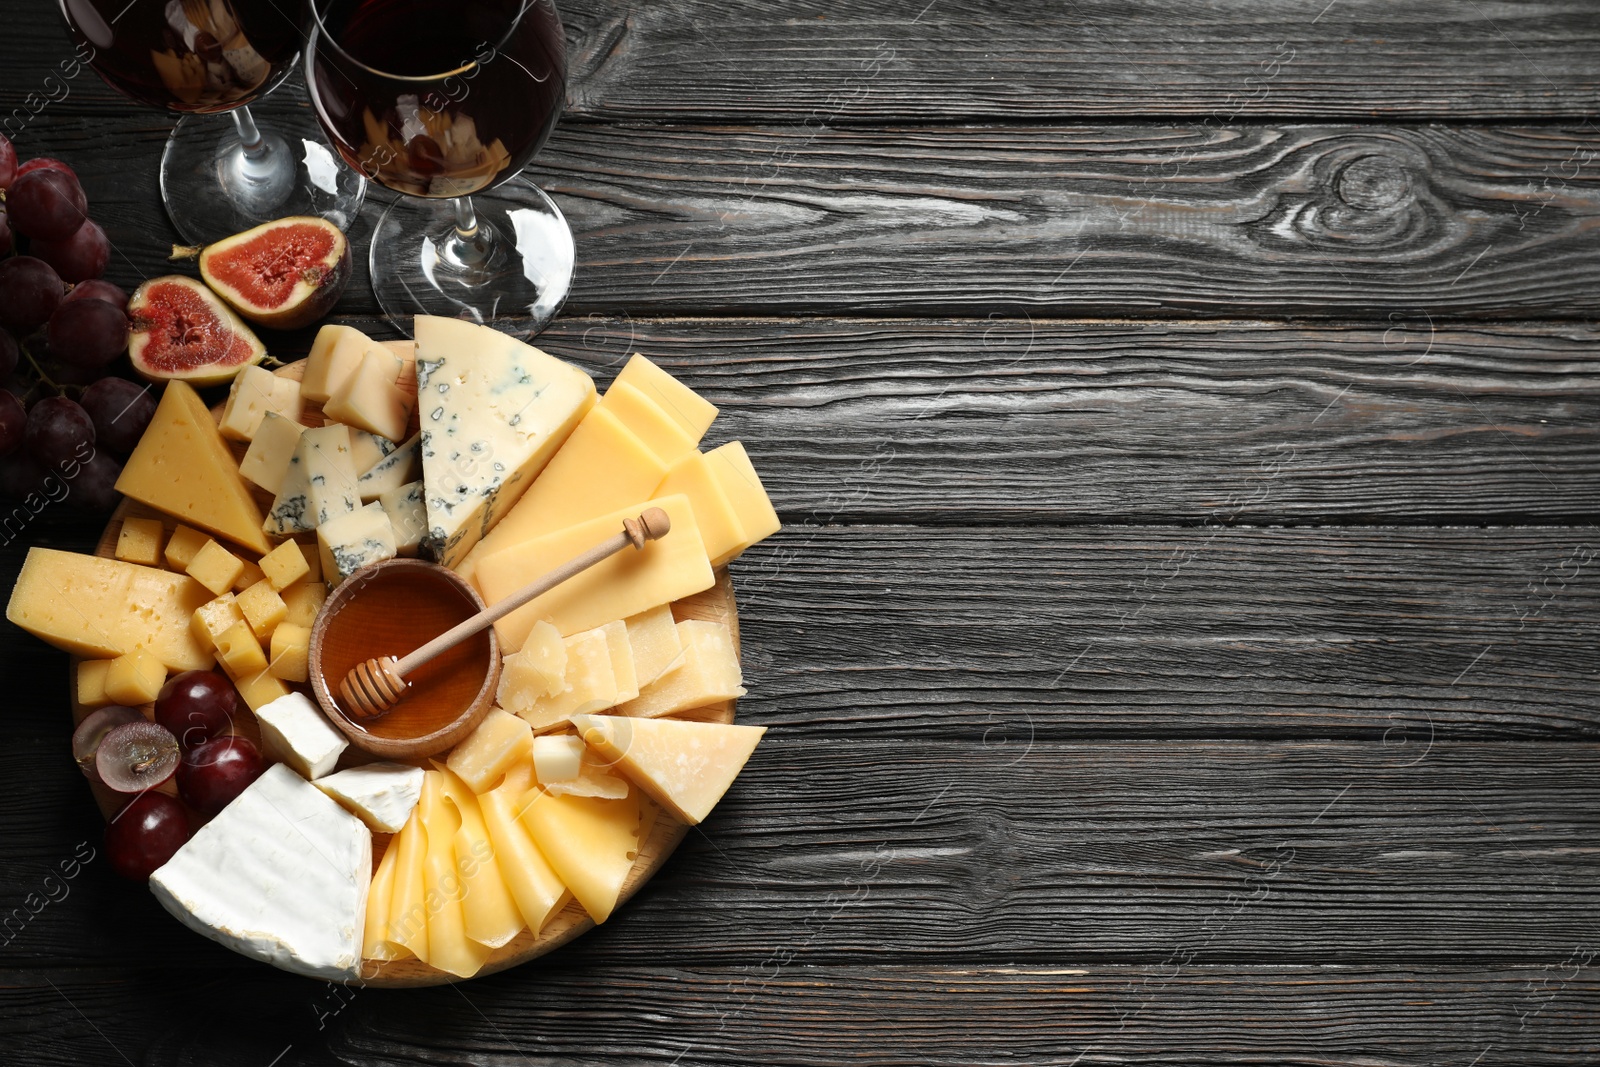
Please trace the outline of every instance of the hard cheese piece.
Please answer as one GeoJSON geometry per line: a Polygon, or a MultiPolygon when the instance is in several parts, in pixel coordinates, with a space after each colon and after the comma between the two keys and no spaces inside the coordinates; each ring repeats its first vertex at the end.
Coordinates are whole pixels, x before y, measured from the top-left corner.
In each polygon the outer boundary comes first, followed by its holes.
{"type": "Polygon", "coordinates": [[[420,434],[414,436],[362,471],[359,477],[358,488],[362,502],[368,502],[377,499],[386,492],[420,479],[421,475],[420,450],[420,434]]]}
{"type": "Polygon", "coordinates": [[[197,552],[211,539],[206,534],[183,525],[179,524],[172,533],[164,550],[163,557],[169,569],[176,571],[184,571],[197,552]]]}
{"type": "Polygon", "coordinates": [[[209,651],[215,650],[217,641],[233,627],[246,621],[233,593],[228,592],[202,605],[192,614],[191,627],[196,639],[202,647],[209,651]]]}
{"type": "Polygon", "coordinates": [[[706,453],[706,459],[737,515],[744,532],[744,541],[732,551],[713,558],[713,566],[722,566],[753,545],[781,530],[781,523],[766,491],[741,443],[735,440],[706,453]]]}
{"type": "Polygon", "coordinates": [[[663,464],[670,466],[682,457],[694,451],[697,438],[687,433],[650,397],[629,383],[620,381],[612,383],[600,405],[611,412],[649,447],[663,464]]]}
{"type": "Polygon", "coordinates": [[[379,503],[370,503],[357,510],[319,525],[317,532],[322,572],[330,584],[336,585],[344,581],[362,567],[397,557],[398,551],[395,534],[387,513],[379,503]]]}
{"type": "Polygon", "coordinates": [[[441,782],[446,797],[456,810],[461,825],[454,837],[454,849],[463,892],[464,929],[468,938],[484,946],[495,948],[510,942],[526,925],[518,910],[501,871],[476,797],[461,779],[448,771],[443,771],[441,782]]]}
{"type": "Polygon", "coordinates": [[[422,768],[393,762],[379,762],[346,769],[315,779],[314,784],[360,818],[372,831],[391,834],[400,832],[416,806],[420,797],[425,772],[422,768]]]}
{"type": "MultiPolygon", "coordinates": [[[[326,404],[351,375],[355,373],[363,357],[369,352],[392,355],[385,346],[373,341],[354,328],[340,325],[325,325],[318,332],[307,358],[300,390],[305,399],[326,404]]],[[[395,365],[396,375],[400,368],[395,365]]]]}
{"type": "Polygon", "coordinates": [[[314,780],[330,773],[348,744],[343,734],[331,724],[314,703],[301,693],[291,693],[255,711],[262,737],[271,752],[308,779],[314,780]]]}
{"type": "Polygon", "coordinates": [[[616,702],[621,703],[636,698],[640,691],[632,649],[625,622],[618,619],[599,628],[606,638],[616,687],[616,702]]]}
{"type": "Polygon", "coordinates": [[[290,691],[282,680],[273,675],[268,671],[264,670],[251,675],[234,678],[235,687],[249,708],[255,712],[268,705],[289,695],[290,691]]]}
{"type": "Polygon", "coordinates": [[[308,680],[308,666],[310,630],[304,626],[282,622],[271,633],[268,671],[275,677],[283,681],[303,683],[308,680]]]}
{"type": "Polygon", "coordinates": [[[290,378],[279,376],[260,366],[250,366],[242,369],[233,380],[218,429],[224,436],[241,441],[252,441],[268,412],[276,413],[291,421],[299,422],[303,408],[301,383],[290,378]]]}
{"type": "Polygon", "coordinates": [[[459,743],[449,755],[447,765],[451,772],[462,779],[476,794],[488,791],[511,764],[527,759],[532,749],[533,737],[528,724],[516,715],[499,708],[491,708],[483,720],[467,739],[459,743]]]}
{"type": "Polygon", "coordinates": [[[460,320],[416,316],[418,409],[429,528],[428,551],[445,566],[456,565],[514,504],[595,401],[594,382],[580,370],[497,331],[460,320]]]}
{"type": "Polygon", "coordinates": [[[544,785],[576,779],[581,772],[585,747],[581,737],[569,734],[543,735],[533,739],[532,756],[535,776],[539,784],[544,785]]]}
{"type": "Polygon", "coordinates": [[[597,407],[590,410],[516,505],[455,569],[469,580],[478,560],[504,546],[584,521],[649,498],[666,475],[666,467],[649,448],[608,409],[597,407]]]}
{"type": "Polygon", "coordinates": [[[263,641],[268,641],[287,614],[287,607],[270,582],[263,579],[236,595],[237,604],[256,637],[263,641]]]}
{"type": "Polygon", "coordinates": [[[270,582],[273,589],[280,592],[296,582],[308,577],[310,569],[305,557],[297,543],[286,541],[262,558],[259,564],[265,579],[270,582]]]}
{"type": "Polygon", "coordinates": [[[712,559],[719,559],[741,551],[747,539],[745,531],[706,455],[692,451],[675,463],[653,495],[662,496],[681,493],[690,498],[707,556],[712,559]]]}
{"type": "Polygon", "coordinates": [[[427,533],[424,484],[420,481],[415,481],[385,492],[378,497],[377,502],[388,516],[394,535],[398,555],[412,557],[418,555],[420,546],[427,533]]]}
{"type": "Polygon", "coordinates": [[[547,792],[535,794],[521,817],[543,856],[597,924],[605,922],[614,910],[626,876],[632,867],[639,846],[642,811],[639,792],[631,789],[627,797],[619,799],[553,795],[547,792]]]}
{"type": "Polygon", "coordinates": [[[394,452],[400,446],[387,438],[359,428],[349,427],[352,452],[352,461],[358,475],[366,471],[394,452]]]}
{"type": "Polygon", "coordinates": [[[419,811],[414,810],[400,833],[388,846],[397,854],[394,883],[391,897],[387,938],[425,963],[429,957],[427,922],[426,888],[423,869],[427,850],[427,837],[419,811]]]}
{"type": "Polygon", "coordinates": [[[104,681],[105,693],[114,702],[123,706],[136,707],[155,700],[165,682],[166,674],[164,666],[151,654],[141,649],[135,649],[111,661],[104,681]]]}
{"type": "Polygon", "coordinates": [[[310,531],[332,519],[355,511],[359,505],[356,474],[352,463],[348,429],[337,423],[306,431],[301,436],[283,478],[280,490],[265,523],[267,531],[277,536],[310,531]]]}
{"type": "Polygon", "coordinates": [[[642,689],[639,697],[619,706],[618,711],[625,715],[647,717],[669,715],[745,695],[738,657],[729,628],[721,623],[701,621],[684,621],[677,624],[685,649],[685,663],[653,684],[642,689]]]}
{"type": "Polygon", "coordinates": [[[243,570],[243,561],[213,540],[208,540],[189,562],[186,572],[216,595],[220,595],[231,590],[235,581],[243,570]]]}
{"type": "Polygon", "coordinates": [[[124,495],[263,554],[272,547],[263,534],[261,513],[231,453],[199,395],[183,381],[168,382],[153,418],[120,474],[115,488],[124,495]]]}
{"type": "Polygon", "coordinates": [[[717,416],[717,408],[641,354],[635,352],[615,381],[634,387],[654,401],[697,444],[717,416]]]}
{"type": "Polygon", "coordinates": [[[426,832],[427,847],[423,867],[427,906],[428,962],[434,967],[463,978],[470,977],[479,970],[490,954],[490,948],[473,941],[467,936],[463,903],[464,888],[458,872],[454,842],[462,820],[444,795],[442,771],[428,771],[417,811],[426,832]]]}
{"type": "Polygon", "coordinates": [[[566,638],[566,666],[563,689],[555,694],[543,696],[531,696],[525,691],[508,690],[503,683],[498,696],[502,706],[520,716],[537,732],[563,724],[572,714],[602,710],[617,705],[617,681],[612,665],[610,646],[604,630],[596,629],[566,638]]]}
{"type": "Polygon", "coordinates": [[[242,567],[231,588],[235,593],[242,593],[251,587],[264,581],[265,575],[258,564],[247,560],[241,560],[242,567]]]}
{"type": "Polygon", "coordinates": [[[328,594],[327,587],[319,580],[309,578],[285,590],[283,596],[287,609],[285,622],[310,628],[314,624],[315,618],[328,594]]]}
{"type": "Polygon", "coordinates": [[[16,580],[6,612],[6,619],[54,646],[82,657],[109,659],[142,647],[173,672],[208,668],[212,662],[211,652],[197,641],[190,627],[193,613],[212,598],[210,592],[188,576],[98,557],[36,547],[30,549],[16,580]]]}
{"type": "Polygon", "coordinates": [[[115,551],[115,558],[125,562],[149,566],[159,566],[162,558],[161,552],[164,535],[163,525],[159,519],[130,517],[123,520],[115,551]]]}
{"type": "Polygon", "coordinates": [[[390,915],[398,854],[398,850],[392,843],[385,851],[370,884],[365,916],[362,955],[363,959],[391,960],[409,957],[411,952],[390,939],[390,915]]]}
{"type": "Polygon", "coordinates": [[[218,660],[230,677],[236,681],[259,674],[267,670],[269,665],[265,653],[246,620],[235,623],[215,638],[215,649],[218,660]]]}
{"type": "Polygon", "coordinates": [[[496,698],[503,708],[519,703],[527,707],[533,700],[561,692],[566,687],[565,676],[567,660],[566,644],[559,631],[548,622],[540,621],[533,626],[521,649],[504,659],[496,698]]]}
{"type": "Polygon", "coordinates": [[[626,797],[630,788],[627,780],[611,773],[610,767],[595,760],[586,752],[581,760],[578,774],[568,779],[541,783],[549,794],[618,799],[626,797]]]}
{"type": "Polygon", "coordinates": [[[394,441],[403,439],[412,408],[412,398],[396,384],[402,365],[400,358],[382,348],[366,350],[354,370],[332,394],[324,407],[325,417],[394,441]]]}
{"type": "Polygon", "coordinates": [[[693,825],[703,820],[726,792],[765,733],[764,727],[665,719],[640,719],[623,716],[578,716],[573,720],[586,744],[677,817],[693,825]]]}
{"type": "Polygon", "coordinates": [[[622,531],[622,522],[653,506],[666,510],[672,524],[669,534],[638,549],[625,549],[565,582],[495,623],[505,649],[518,649],[536,620],[547,619],[567,636],[703,591],[715,582],[688,498],[679,495],[653,500],[512,546],[481,559],[475,577],[487,603],[494,604],[539,576],[622,531]]]}
{"type": "Polygon", "coordinates": [[[522,917],[529,929],[537,933],[560,908],[568,896],[566,888],[536,845],[520,818],[523,797],[532,783],[531,765],[522,762],[509,769],[502,785],[479,797],[480,809],[501,870],[522,917]]]}
{"type": "Polygon", "coordinates": [[[298,974],[333,980],[352,979],[358,970],[371,869],[371,835],[362,822],[282,764],[272,765],[150,877],[150,888],[165,908],[193,930],[245,955],[298,974]]]}
{"type": "Polygon", "coordinates": [[[84,660],[79,663],[76,674],[76,700],[79,705],[90,708],[103,706],[112,702],[105,690],[105,682],[112,660],[84,660]]]}
{"type": "Polygon", "coordinates": [[[624,620],[633,656],[637,684],[641,687],[652,684],[668,671],[680,665],[684,659],[683,647],[670,606],[664,604],[624,620]]]}
{"type": "Polygon", "coordinates": [[[284,479],[306,427],[299,422],[270,411],[262,421],[240,463],[240,473],[251,482],[275,496],[282,491],[284,479]]]}

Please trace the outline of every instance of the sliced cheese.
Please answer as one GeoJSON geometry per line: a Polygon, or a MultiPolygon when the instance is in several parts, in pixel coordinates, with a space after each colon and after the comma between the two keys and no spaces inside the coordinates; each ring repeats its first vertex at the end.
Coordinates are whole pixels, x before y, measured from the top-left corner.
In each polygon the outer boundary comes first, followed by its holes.
{"type": "Polygon", "coordinates": [[[365,917],[362,958],[384,961],[410,957],[410,951],[389,938],[389,922],[398,852],[391,841],[390,847],[385,850],[370,884],[365,917]]]}
{"type": "Polygon", "coordinates": [[[502,785],[479,797],[480,809],[502,873],[520,913],[528,928],[536,933],[560,910],[568,896],[567,889],[536,845],[520,817],[523,807],[522,799],[532,784],[531,764],[523,763],[509,768],[502,785]]]}
{"type": "Polygon", "coordinates": [[[352,460],[348,428],[342,425],[331,424],[302,432],[281,482],[280,490],[264,523],[264,529],[276,537],[311,531],[330,520],[357,510],[359,503],[357,479],[352,460]]]}
{"type": "Polygon", "coordinates": [[[449,754],[447,765],[453,775],[458,776],[476,793],[487,792],[512,764],[526,760],[532,750],[533,737],[529,725],[516,715],[499,708],[492,708],[467,739],[459,743],[449,754]]]}
{"type": "Polygon", "coordinates": [[[697,444],[711,425],[718,412],[717,408],[641,354],[635,353],[614,381],[637,389],[651,399],[697,444]]]}
{"type": "Polygon", "coordinates": [[[670,605],[664,604],[650,610],[628,618],[625,623],[634,661],[636,681],[640,687],[652,684],[663,675],[683,662],[683,647],[670,605]]]}
{"type": "Polygon", "coordinates": [[[150,877],[150,889],[169,912],[192,929],[240,953],[295,973],[335,981],[355,978],[361,957],[365,908],[372,869],[371,834],[360,821],[284,765],[272,765],[150,877]]]}
{"type": "Polygon", "coordinates": [[[263,554],[272,547],[263,533],[261,513],[209,411],[193,388],[181,381],[168,382],[154,415],[119,476],[115,488],[124,495],[263,554]]]}
{"type": "Polygon", "coordinates": [[[474,792],[457,776],[446,770],[442,772],[442,787],[449,802],[454,805],[460,824],[454,838],[454,849],[463,892],[462,898],[464,926],[467,937],[481,945],[493,948],[509,943],[526,926],[503,876],[474,792]]]}
{"type": "Polygon", "coordinates": [[[616,689],[616,703],[622,703],[636,698],[640,692],[636,667],[625,621],[617,620],[598,628],[606,637],[616,689]]]}
{"type": "Polygon", "coordinates": [[[714,560],[737,554],[747,541],[746,532],[711,463],[705,455],[692,451],[675,463],[653,495],[664,496],[681,493],[690,499],[707,556],[714,560]]]}
{"type": "Polygon", "coordinates": [[[374,832],[394,834],[401,831],[418,803],[425,773],[422,768],[394,762],[378,762],[341,770],[315,779],[314,784],[360,818],[374,832]]]}
{"type": "Polygon", "coordinates": [[[520,650],[504,658],[496,699],[502,707],[515,711],[518,706],[528,707],[533,700],[558,693],[566,688],[565,675],[567,660],[566,641],[554,626],[542,620],[534,624],[520,650]]]}
{"type": "Polygon", "coordinates": [[[474,976],[488,958],[491,949],[467,937],[463,904],[464,888],[457,868],[455,842],[461,821],[454,806],[447,801],[443,787],[443,771],[427,771],[417,812],[426,831],[427,848],[423,863],[428,936],[428,961],[433,967],[463,978],[474,976]]]}
{"type": "Polygon", "coordinates": [[[778,532],[782,524],[741,442],[733,441],[706,453],[706,458],[735,512],[744,531],[744,540],[732,551],[713,557],[713,566],[723,566],[753,545],[778,532]]]}
{"type": "Polygon", "coordinates": [[[414,810],[402,830],[390,843],[389,848],[396,853],[395,874],[388,919],[387,938],[425,963],[429,957],[427,894],[424,875],[424,866],[427,850],[427,837],[419,812],[414,810]]]}
{"type": "Polygon", "coordinates": [[[584,741],[599,755],[677,817],[692,825],[702,821],[726,792],[765,733],[765,727],[665,719],[639,719],[622,716],[576,716],[573,721],[584,741]]]}
{"type": "Polygon", "coordinates": [[[697,438],[688,433],[675,421],[650,397],[629,382],[615,382],[607,391],[600,405],[612,413],[652,450],[660,462],[669,466],[696,449],[697,438]]]}
{"type": "Polygon", "coordinates": [[[497,331],[455,319],[416,316],[417,384],[422,459],[429,527],[428,551],[445,566],[456,565],[515,503],[595,401],[594,382],[581,370],[497,331]]]}
{"type": "Polygon", "coordinates": [[[289,765],[305,778],[314,780],[331,773],[348,744],[347,739],[327,718],[316,705],[302,693],[294,692],[255,710],[263,741],[271,754],[289,765]]]}
{"type": "Polygon", "coordinates": [[[684,664],[641,690],[640,696],[617,707],[620,714],[643,717],[655,717],[674,714],[745,695],[739,659],[729,628],[721,623],[688,620],[678,623],[679,636],[685,647],[684,664]]]}
{"type": "Polygon", "coordinates": [[[272,412],[297,423],[304,409],[300,382],[276,375],[264,367],[250,366],[242,369],[233,380],[220,422],[219,429],[223,436],[242,441],[252,441],[267,414],[272,412]]]}
{"type": "Polygon", "coordinates": [[[547,792],[535,793],[521,817],[543,856],[597,924],[605,922],[614,910],[625,879],[632,868],[640,842],[642,808],[639,790],[630,790],[627,797],[619,799],[553,795],[547,792]]]}

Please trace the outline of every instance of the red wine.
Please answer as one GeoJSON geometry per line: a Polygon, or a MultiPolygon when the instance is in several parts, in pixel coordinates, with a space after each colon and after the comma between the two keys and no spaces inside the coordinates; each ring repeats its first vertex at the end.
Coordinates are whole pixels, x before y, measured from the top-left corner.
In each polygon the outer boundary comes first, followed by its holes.
{"type": "Polygon", "coordinates": [[[90,64],[111,87],[142,103],[182,112],[213,112],[229,110],[250,102],[274,88],[291,69],[303,40],[301,0],[123,0],[58,0],[78,45],[93,49],[90,64]]]}
{"type": "Polygon", "coordinates": [[[565,101],[565,36],[553,4],[542,0],[312,0],[319,20],[307,80],[326,132],[343,157],[369,178],[399,192],[426,197],[458,197],[481,191],[519,172],[549,137],[565,101]]]}

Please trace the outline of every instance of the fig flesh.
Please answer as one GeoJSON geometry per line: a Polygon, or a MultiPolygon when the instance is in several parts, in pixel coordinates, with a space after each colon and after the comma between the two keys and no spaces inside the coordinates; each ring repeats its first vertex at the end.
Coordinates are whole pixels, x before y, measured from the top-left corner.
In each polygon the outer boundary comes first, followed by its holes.
{"type": "Polygon", "coordinates": [[[267,352],[251,329],[199,280],[173,275],[155,278],[142,284],[130,298],[127,310],[130,323],[128,353],[134,369],[145,379],[156,382],[180,379],[198,387],[229,382],[243,368],[260,362],[267,352]]]}
{"type": "Polygon", "coordinates": [[[327,316],[343,292],[352,272],[351,250],[344,234],[332,223],[316,217],[290,217],[269,222],[208,246],[199,255],[199,269],[206,283],[236,312],[252,322],[275,329],[299,329],[327,316]]]}

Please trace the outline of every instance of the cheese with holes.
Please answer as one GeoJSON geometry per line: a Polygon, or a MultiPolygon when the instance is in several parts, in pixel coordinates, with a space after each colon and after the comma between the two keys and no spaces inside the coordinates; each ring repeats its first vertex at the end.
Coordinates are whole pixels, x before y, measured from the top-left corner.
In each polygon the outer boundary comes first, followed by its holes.
{"type": "Polygon", "coordinates": [[[533,737],[528,724],[516,715],[497,707],[491,709],[471,734],[451,751],[446,762],[451,772],[465,781],[475,793],[482,793],[491,788],[508,767],[527,758],[531,754],[533,737]]]}
{"type": "Polygon", "coordinates": [[[358,510],[337,517],[320,525],[317,530],[322,573],[329,584],[338,585],[362,568],[398,556],[398,548],[395,533],[384,507],[375,502],[363,506],[358,510]]]}
{"type": "Polygon", "coordinates": [[[271,632],[268,671],[274,677],[287,682],[304,683],[308,681],[308,667],[310,630],[306,627],[283,621],[271,632]]]}
{"type": "Polygon", "coordinates": [[[338,423],[302,432],[283,479],[280,490],[265,521],[265,529],[276,537],[311,531],[334,518],[354,512],[359,506],[357,479],[352,460],[348,429],[338,423]]]}
{"type": "Polygon", "coordinates": [[[568,887],[597,924],[605,922],[614,909],[639,848],[642,814],[639,790],[630,790],[626,798],[618,799],[553,795],[547,792],[534,794],[522,815],[523,822],[541,852],[562,882],[568,887]]]}
{"type": "Polygon", "coordinates": [[[713,566],[723,566],[753,545],[781,530],[781,522],[757,473],[742,444],[735,440],[705,454],[710,467],[723,489],[737,516],[744,533],[744,540],[731,551],[713,557],[713,566]]]}
{"type": "Polygon", "coordinates": [[[189,576],[202,584],[216,596],[231,591],[236,580],[244,570],[244,562],[214,540],[208,540],[194,556],[185,569],[189,576]]]}
{"type": "Polygon", "coordinates": [[[634,615],[712,587],[714,579],[688,498],[681,495],[656,499],[503,549],[481,559],[475,576],[486,603],[495,604],[537,577],[621,532],[623,521],[653,506],[667,511],[672,527],[667,535],[636,550],[629,547],[572,578],[499,620],[495,625],[504,649],[519,649],[535,620],[548,619],[566,636],[634,615]]]}
{"type": "Polygon", "coordinates": [[[743,526],[707,456],[693,451],[674,464],[653,495],[663,496],[681,493],[689,498],[708,558],[715,560],[732,556],[741,550],[747,539],[743,526]]]}
{"type": "Polygon", "coordinates": [[[427,533],[424,484],[417,480],[382,493],[377,499],[377,504],[382,507],[390,522],[398,554],[407,557],[414,557],[419,554],[420,546],[427,533]]]}
{"type": "Polygon", "coordinates": [[[115,489],[125,495],[262,554],[272,547],[263,534],[261,513],[211,415],[194,389],[182,381],[169,381],[152,419],[120,474],[115,489]]]}
{"type": "Polygon", "coordinates": [[[255,710],[263,741],[274,756],[286,763],[307,779],[314,780],[331,773],[348,744],[344,735],[329,721],[316,704],[303,694],[295,692],[255,710]]]}
{"type": "Polygon", "coordinates": [[[358,489],[363,503],[378,499],[384,493],[421,479],[420,434],[412,437],[361,471],[359,476],[358,489]]]}
{"type": "Polygon", "coordinates": [[[6,614],[8,620],[54,646],[81,657],[111,659],[142,647],[173,672],[208,668],[213,661],[209,649],[202,646],[190,628],[194,612],[212,599],[210,592],[188,576],[109,559],[38,547],[30,548],[13,587],[6,614]]]}
{"type": "Polygon", "coordinates": [[[683,647],[670,606],[665,604],[624,620],[634,662],[636,684],[641,687],[651,684],[683,662],[683,647]]]}
{"type": "Polygon", "coordinates": [[[353,371],[332,394],[324,407],[324,415],[328,418],[395,442],[403,440],[414,401],[397,383],[402,364],[399,357],[380,347],[366,351],[353,371]]]}
{"type": "Polygon", "coordinates": [[[528,928],[536,933],[561,909],[570,894],[536,845],[520,817],[524,804],[523,799],[532,784],[532,766],[525,762],[511,766],[501,785],[479,797],[480,809],[501,870],[520,913],[528,928]]]}
{"type": "Polygon", "coordinates": [[[221,417],[219,429],[223,436],[242,441],[252,441],[268,412],[275,413],[289,420],[299,422],[303,408],[300,382],[276,375],[261,366],[249,366],[240,370],[234,379],[221,417]]]}
{"type": "Polygon", "coordinates": [[[240,462],[240,472],[246,479],[275,496],[281,491],[284,479],[300,439],[306,428],[302,423],[269,411],[261,422],[249,446],[240,462]]]}
{"type": "Polygon", "coordinates": [[[150,877],[149,887],[164,907],[189,928],[240,953],[297,974],[337,981],[356,977],[361,954],[365,909],[372,867],[371,834],[359,820],[283,764],[272,765],[150,877]]]}
{"type": "Polygon", "coordinates": [[[583,740],[603,759],[679,818],[693,825],[703,820],[730,787],[766,731],[764,727],[665,719],[640,719],[623,716],[581,716],[573,719],[583,740]]]}
{"type": "Polygon", "coordinates": [[[611,412],[649,447],[662,464],[670,466],[685,455],[694,451],[698,439],[688,433],[651,398],[628,382],[614,382],[601,402],[601,406],[611,412]]]}
{"type": "Polygon", "coordinates": [[[614,381],[634,388],[654,401],[663,412],[676,423],[696,445],[704,435],[717,415],[717,408],[641,354],[635,353],[614,381]]]}
{"type": "Polygon", "coordinates": [[[75,677],[75,697],[78,704],[88,708],[99,707],[111,703],[111,698],[105,693],[105,682],[112,660],[83,660],[78,665],[75,677]]]}
{"type": "Polygon", "coordinates": [[[391,834],[400,832],[420,799],[424,772],[422,768],[395,762],[379,762],[345,769],[315,779],[313,784],[360,818],[372,831],[391,834]]]}
{"type": "Polygon", "coordinates": [[[328,595],[328,589],[318,578],[311,577],[288,588],[282,594],[287,610],[284,622],[291,623],[309,628],[313,626],[317,614],[328,595]]]}
{"type": "Polygon", "coordinates": [[[231,591],[201,605],[191,616],[192,631],[198,643],[208,651],[214,651],[218,639],[235,625],[247,623],[237,603],[236,597],[231,591]]]}
{"type": "Polygon", "coordinates": [[[724,624],[705,621],[685,621],[678,623],[680,638],[685,648],[685,660],[683,664],[651,685],[642,688],[639,697],[619,706],[618,711],[624,715],[654,717],[672,714],[743,696],[742,676],[730,629],[724,624]]]}
{"type": "Polygon", "coordinates": [[[515,503],[596,400],[593,381],[579,369],[497,331],[460,320],[416,316],[418,410],[429,533],[426,550],[446,567],[456,565],[515,503]]]}
{"type": "Polygon", "coordinates": [[[281,679],[272,674],[267,669],[246,676],[233,678],[235,687],[248,707],[254,712],[288,695],[290,691],[281,679]]]}
{"type": "Polygon", "coordinates": [[[114,554],[117,560],[148,566],[160,566],[164,536],[163,525],[159,519],[129,517],[123,520],[114,554]]]}
{"type": "Polygon", "coordinates": [[[262,558],[259,564],[263,578],[270,582],[272,588],[280,592],[297,582],[308,577],[310,570],[308,563],[298,544],[286,541],[262,558]]]}
{"type": "Polygon", "coordinates": [[[168,568],[175,571],[184,571],[194,556],[210,539],[206,534],[179,523],[170,536],[163,552],[163,558],[168,568]]]}

